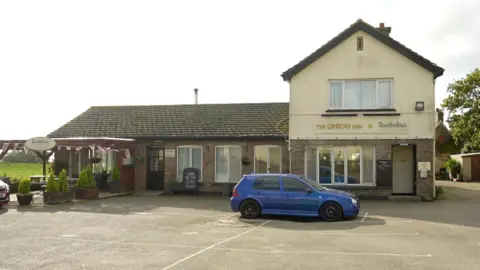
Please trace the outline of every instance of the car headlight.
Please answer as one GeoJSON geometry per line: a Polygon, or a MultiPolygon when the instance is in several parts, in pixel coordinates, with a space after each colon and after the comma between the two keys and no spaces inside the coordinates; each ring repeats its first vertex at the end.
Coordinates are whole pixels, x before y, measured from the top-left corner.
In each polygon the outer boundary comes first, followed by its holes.
{"type": "Polygon", "coordinates": [[[353,204],[357,204],[358,200],[357,202],[357,199],[351,198],[351,200],[353,204]]]}

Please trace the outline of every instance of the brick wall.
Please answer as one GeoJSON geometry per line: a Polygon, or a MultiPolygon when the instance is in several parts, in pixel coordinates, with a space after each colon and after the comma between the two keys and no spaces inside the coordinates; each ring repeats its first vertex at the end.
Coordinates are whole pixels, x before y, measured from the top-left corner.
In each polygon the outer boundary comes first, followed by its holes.
{"type": "MultiPolygon", "coordinates": [[[[292,154],[292,173],[304,174],[304,166],[305,146],[336,145],[364,145],[368,144],[375,145],[375,154],[377,160],[381,159],[388,160],[392,160],[392,145],[396,144],[405,143],[416,145],[416,162],[431,162],[432,168],[434,170],[434,140],[420,139],[418,140],[342,140],[291,140],[292,154]]],[[[420,172],[416,169],[416,195],[428,198],[433,197],[434,174],[433,170],[429,171],[426,178],[420,178],[420,172]]],[[[380,197],[391,193],[391,189],[387,191],[378,188],[372,189],[366,189],[363,187],[345,187],[349,190],[357,190],[353,193],[363,193],[367,192],[373,196],[376,192],[380,197]]]]}
{"type": "MultiPolygon", "coordinates": [[[[190,145],[202,146],[203,162],[202,182],[199,186],[200,192],[222,192],[225,188],[225,184],[215,183],[215,147],[225,145],[236,145],[241,146],[243,156],[248,156],[251,162],[248,166],[242,166],[242,174],[250,173],[254,171],[254,146],[259,145],[278,145],[282,146],[282,172],[289,172],[289,154],[284,140],[281,139],[277,140],[236,140],[224,141],[202,140],[168,140],[155,142],[153,141],[147,141],[137,142],[135,149],[137,156],[143,156],[147,162],[146,153],[146,146],[162,146],[166,149],[174,149],[176,152],[174,158],[165,157],[165,175],[164,179],[166,192],[171,192],[171,186],[174,185],[177,178],[177,146],[190,145]]],[[[146,178],[147,164],[140,164],[135,167],[135,191],[144,191],[146,187],[146,178]]]]}

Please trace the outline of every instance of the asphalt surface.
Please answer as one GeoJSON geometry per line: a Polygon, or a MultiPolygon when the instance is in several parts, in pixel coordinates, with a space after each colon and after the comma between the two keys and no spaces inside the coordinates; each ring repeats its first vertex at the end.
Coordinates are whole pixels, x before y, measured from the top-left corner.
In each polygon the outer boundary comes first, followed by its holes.
{"type": "Polygon", "coordinates": [[[441,200],[436,202],[413,202],[363,201],[361,214],[357,219],[334,223],[328,223],[312,219],[268,217],[252,221],[243,220],[230,211],[227,198],[221,197],[167,196],[128,196],[108,199],[42,207],[9,207],[0,210],[0,269],[218,269],[419,269],[478,269],[480,264],[480,201],[441,200]]]}

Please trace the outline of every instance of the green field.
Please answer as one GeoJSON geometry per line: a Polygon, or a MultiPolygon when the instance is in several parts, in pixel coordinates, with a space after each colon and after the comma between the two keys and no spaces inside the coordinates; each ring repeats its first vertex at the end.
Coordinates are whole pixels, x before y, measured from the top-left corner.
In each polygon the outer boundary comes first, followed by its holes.
{"type": "MultiPolygon", "coordinates": [[[[44,166],[40,163],[0,163],[0,176],[3,176],[4,172],[8,177],[13,178],[20,178],[27,177],[33,175],[41,175],[43,172],[42,166],[44,166]]],[[[50,164],[47,164],[47,170],[49,165],[50,164]]]]}

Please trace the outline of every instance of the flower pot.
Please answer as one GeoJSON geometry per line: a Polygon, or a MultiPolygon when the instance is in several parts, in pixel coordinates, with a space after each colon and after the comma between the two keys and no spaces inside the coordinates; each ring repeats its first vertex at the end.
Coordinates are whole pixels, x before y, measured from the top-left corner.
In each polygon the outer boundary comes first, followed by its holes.
{"type": "Polygon", "coordinates": [[[17,182],[9,184],[10,193],[13,194],[13,193],[17,193],[19,184],[20,183],[17,182]]]}
{"type": "Polygon", "coordinates": [[[121,183],[119,180],[111,180],[113,181],[108,181],[109,192],[114,193],[121,193],[123,190],[121,183]]]}
{"type": "Polygon", "coordinates": [[[92,188],[77,188],[75,191],[75,198],[78,199],[93,199],[98,198],[99,191],[97,186],[92,188]]]}
{"type": "Polygon", "coordinates": [[[45,204],[52,204],[68,202],[72,201],[74,195],[73,191],[68,191],[66,192],[43,192],[43,199],[45,204]]]}
{"type": "Polygon", "coordinates": [[[33,199],[33,194],[16,194],[18,203],[22,206],[29,205],[30,205],[33,199]]]}

